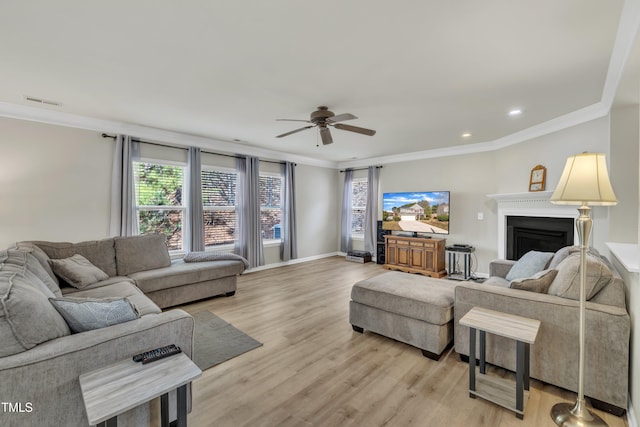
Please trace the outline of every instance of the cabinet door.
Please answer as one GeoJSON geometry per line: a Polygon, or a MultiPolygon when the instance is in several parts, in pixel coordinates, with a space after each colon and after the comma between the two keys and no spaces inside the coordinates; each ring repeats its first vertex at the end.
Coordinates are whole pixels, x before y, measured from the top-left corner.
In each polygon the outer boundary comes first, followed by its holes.
{"type": "Polygon", "coordinates": [[[429,245],[431,246],[427,246],[424,248],[425,258],[425,263],[424,268],[425,270],[433,272],[433,271],[437,271],[436,266],[436,262],[435,257],[436,259],[436,253],[434,248],[433,245],[429,245]]]}
{"type": "Polygon", "coordinates": [[[416,269],[423,269],[425,264],[424,259],[424,252],[422,249],[418,248],[411,248],[410,255],[410,262],[409,266],[416,269]]]}
{"type": "Polygon", "coordinates": [[[412,257],[411,254],[411,249],[407,246],[399,246],[397,249],[397,254],[396,265],[406,266],[410,266],[412,257]]]}
{"type": "Polygon", "coordinates": [[[387,243],[385,250],[385,263],[393,265],[397,264],[397,248],[391,244],[387,243]]]}

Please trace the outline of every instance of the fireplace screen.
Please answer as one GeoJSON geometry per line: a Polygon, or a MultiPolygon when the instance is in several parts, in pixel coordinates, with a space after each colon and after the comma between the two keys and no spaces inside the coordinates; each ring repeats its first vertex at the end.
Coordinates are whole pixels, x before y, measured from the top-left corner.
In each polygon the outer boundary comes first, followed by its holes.
{"type": "Polygon", "coordinates": [[[506,258],[512,260],[517,260],[526,253],[532,250],[547,252],[554,252],[563,247],[574,244],[574,218],[535,217],[515,216],[507,216],[506,221],[506,229],[507,233],[506,240],[506,258]]]}

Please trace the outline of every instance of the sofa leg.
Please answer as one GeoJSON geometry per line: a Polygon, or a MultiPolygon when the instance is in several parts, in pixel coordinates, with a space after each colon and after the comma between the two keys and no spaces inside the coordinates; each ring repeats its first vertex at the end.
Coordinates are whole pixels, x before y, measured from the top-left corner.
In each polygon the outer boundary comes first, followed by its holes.
{"type": "Polygon", "coordinates": [[[354,325],[352,325],[353,332],[354,331],[359,333],[363,333],[364,331],[364,329],[358,326],[354,325]]]}
{"type": "Polygon", "coordinates": [[[438,361],[441,357],[442,353],[440,354],[435,353],[422,349],[421,349],[423,356],[435,361],[438,361]]]}
{"type": "Polygon", "coordinates": [[[619,407],[613,405],[593,398],[589,398],[593,407],[604,412],[606,412],[616,416],[621,417],[626,414],[626,409],[619,407]]]}
{"type": "Polygon", "coordinates": [[[235,295],[236,291],[230,291],[232,292],[227,292],[225,295],[226,297],[230,297],[235,295]]]}

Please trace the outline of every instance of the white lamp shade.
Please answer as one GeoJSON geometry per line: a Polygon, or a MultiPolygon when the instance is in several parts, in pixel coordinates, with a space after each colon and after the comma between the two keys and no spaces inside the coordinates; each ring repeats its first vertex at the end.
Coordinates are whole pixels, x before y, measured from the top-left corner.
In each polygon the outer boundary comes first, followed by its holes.
{"type": "Polygon", "coordinates": [[[582,153],[568,158],[563,172],[559,182],[550,200],[553,204],[581,205],[585,204],[592,205],[599,205],[604,206],[617,204],[617,200],[610,182],[607,170],[605,155],[602,153],[582,153]]]}

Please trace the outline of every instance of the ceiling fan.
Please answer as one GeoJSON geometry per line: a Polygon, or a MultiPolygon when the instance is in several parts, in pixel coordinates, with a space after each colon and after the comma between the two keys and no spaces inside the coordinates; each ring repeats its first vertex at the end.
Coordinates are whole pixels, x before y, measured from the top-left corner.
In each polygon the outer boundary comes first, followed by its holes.
{"type": "Polygon", "coordinates": [[[325,106],[319,106],[317,110],[311,113],[310,120],[284,119],[276,119],[279,121],[296,121],[300,122],[311,123],[311,125],[296,129],[276,136],[278,138],[284,137],[301,131],[315,127],[319,128],[321,138],[324,146],[333,142],[329,127],[333,127],[339,129],[359,133],[364,135],[373,136],[376,132],[375,130],[339,123],[347,120],[358,119],[354,114],[347,113],[336,115],[325,106]]]}

